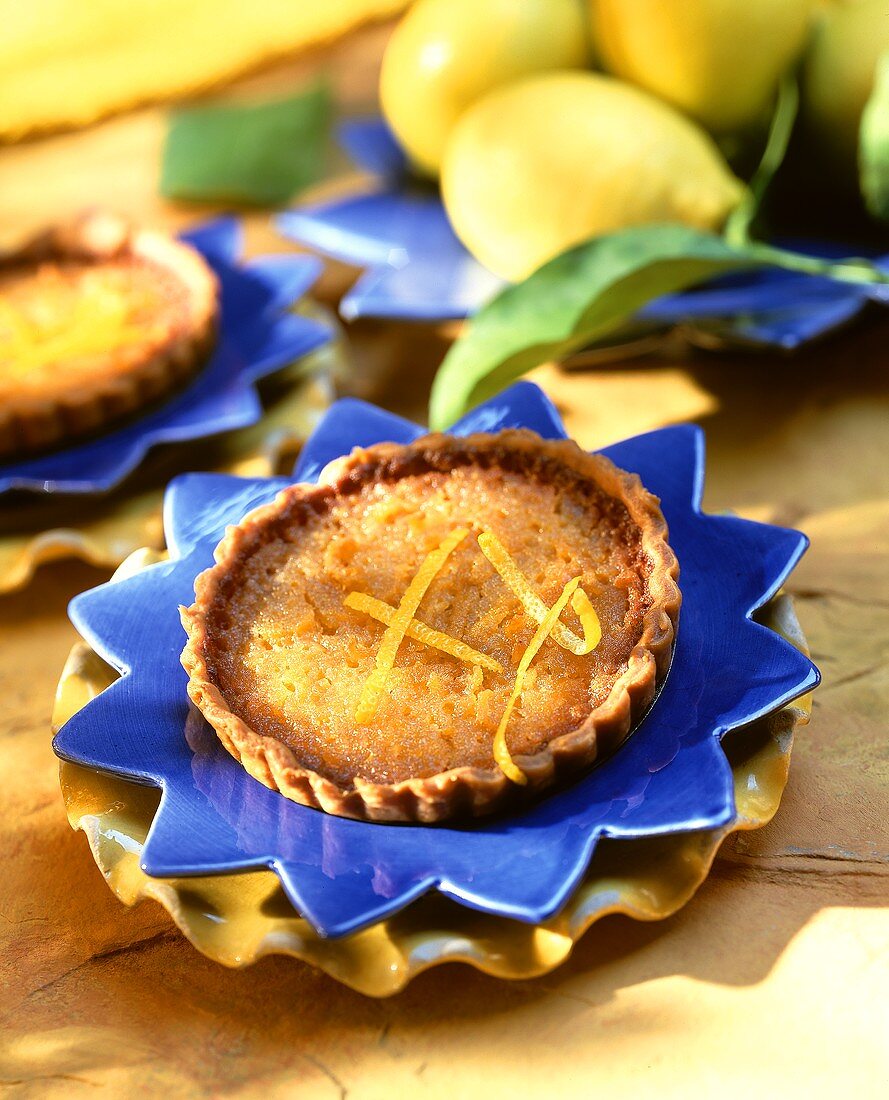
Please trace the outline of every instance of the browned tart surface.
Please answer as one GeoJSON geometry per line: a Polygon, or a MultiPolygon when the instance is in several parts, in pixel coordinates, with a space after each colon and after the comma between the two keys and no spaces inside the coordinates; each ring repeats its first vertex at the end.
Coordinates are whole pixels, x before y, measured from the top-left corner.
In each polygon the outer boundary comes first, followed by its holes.
{"type": "MultiPolygon", "coordinates": [[[[192,696],[229,746],[256,775],[300,801],[356,816],[431,819],[492,809],[514,788],[495,762],[494,739],[513,692],[518,667],[539,626],[481,548],[492,534],[548,609],[575,577],[590,600],[602,631],[594,651],[580,656],[547,637],[530,663],[505,732],[509,752],[536,788],[554,781],[561,757],[566,768],[586,766],[597,754],[597,737],[608,746],[623,737],[648,704],[668,661],[678,603],[674,559],[664,540],[665,526],[654,499],[629,475],[567,443],[545,443],[528,432],[511,432],[462,440],[431,436],[408,447],[381,445],[331,465],[318,487],[294,486],[233,530],[220,549],[220,562],[197,582],[197,604],[186,614],[191,640],[185,659],[192,696]],[[362,698],[378,659],[387,625],[353,602],[357,593],[389,606],[391,618],[427,557],[456,533],[459,541],[433,577],[415,613],[415,620],[481,656],[465,660],[408,634],[400,643],[372,715],[360,715],[362,698]]],[[[559,621],[582,639],[581,622],[569,603],[559,621]]]]}
{"type": "Polygon", "coordinates": [[[19,252],[0,260],[0,455],[33,451],[91,431],[169,392],[204,360],[213,338],[217,311],[215,278],[195,251],[162,235],[135,231],[111,215],[93,214],[42,235],[19,252]]]}

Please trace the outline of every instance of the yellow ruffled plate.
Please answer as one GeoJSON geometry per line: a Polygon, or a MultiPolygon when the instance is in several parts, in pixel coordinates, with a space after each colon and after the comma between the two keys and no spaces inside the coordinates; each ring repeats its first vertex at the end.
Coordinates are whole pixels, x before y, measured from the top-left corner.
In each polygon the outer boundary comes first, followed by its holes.
{"type": "Polygon", "coordinates": [[[25,586],[39,565],[58,559],[76,558],[101,568],[115,568],[137,549],[146,546],[159,549],[163,546],[162,503],[166,482],[177,472],[188,470],[212,471],[247,476],[269,476],[289,471],[301,445],[332,402],[333,394],[332,376],[342,369],[340,345],[336,340],[319,348],[263,385],[264,416],[257,424],[216,437],[178,446],[167,446],[117,491],[99,498],[52,499],[0,506],[0,594],[25,586]]]}
{"type": "MultiPolygon", "coordinates": [[[[794,730],[808,719],[809,696],[726,737],[723,745],[732,766],[738,819],[733,825],[717,830],[644,839],[600,842],[583,882],[559,915],[538,926],[476,912],[432,893],[396,915],[356,934],[333,940],[320,938],[292,907],[273,872],[265,870],[238,874],[172,879],[149,878],[140,868],[141,851],[159,801],[159,791],[67,763],[61,764],[61,785],[70,824],[87,835],[94,859],[114,893],[127,905],[152,897],[165,908],[190,942],[205,955],[229,967],[242,967],[268,954],[286,954],[307,962],[361,993],[380,997],[397,993],[419,972],[443,962],[461,961],[500,978],[525,979],[549,972],[561,964],[592,922],[615,912],[646,921],[666,918],[687,902],[705,878],[721,842],[729,832],[763,827],[776,812],[786,783],[794,730]]],[[[118,677],[115,671],[83,642],[71,651],[57,690],[52,724],[57,728],[118,677]]],[[[788,595],[778,595],[758,618],[804,651],[806,647],[788,595]]],[[[155,551],[143,550],[131,556],[115,576],[125,577],[163,557],[155,551]]]]}

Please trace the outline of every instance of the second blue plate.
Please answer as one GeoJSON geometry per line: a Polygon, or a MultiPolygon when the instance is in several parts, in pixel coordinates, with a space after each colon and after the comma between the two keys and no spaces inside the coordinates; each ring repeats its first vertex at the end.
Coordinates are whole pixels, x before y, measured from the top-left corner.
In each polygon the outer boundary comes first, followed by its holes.
{"type": "MultiPolygon", "coordinates": [[[[506,284],[474,259],[454,234],[437,189],[412,181],[402,152],[381,118],[348,121],[341,127],[340,142],[356,163],[376,177],[373,184],[347,196],[287,211],[277,216],[274,223],[284,236],[343,262],[368,269],[342,299],[340,308],[344,318],[375,317],[422,321],[446,321],[471,316],[506,284]]],[[[792,350],[853,320],[871,300],[886,301],[886,288],[861,286],[790,272],[764,269],[726,278],[653,301],[637,315],[626,338],[682,325],[692,338],[709,346],[747,346],[792,350]]],[[[848,254],[848,250],[823,242],[787,242],[801,251],[831,259],[848,254]]]]}

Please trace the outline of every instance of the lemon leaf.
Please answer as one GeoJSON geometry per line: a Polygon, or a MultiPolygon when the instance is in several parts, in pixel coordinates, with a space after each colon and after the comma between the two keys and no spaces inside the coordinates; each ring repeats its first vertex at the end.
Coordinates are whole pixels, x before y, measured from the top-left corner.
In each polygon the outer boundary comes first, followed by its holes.
{"type": "Polygon", "coordinates": [[[854,258],[833,262],[756,242],[733,244],[716,234],[675,223],[634,227],[591,239],[553,258],[521,282],[507,287],[481,308],[448,352],[434,380],[430,402],[430,427],[441,431],[471,408],[499,392],[508,384],[543,362],[558,361],[619,329],[646,303],[662,295],[685,289],[723,274],[759,267],[772,267],[859,284],[889,283],[889,278],[867,260],[854,258]]]}
{"type": "Polygon", "coordinates": [[[868,209],[878,219],[889,220],[889,53],[885,53],[879,61],[873,90],[863,112],[859,134],[859,164],[861,189],[868,209]]]}
{"type": "Polygon", "coordinates": [[[256,205],[279,205],[320,177],[323,172],[330,111],[330,94],[324,83],[316,83],[296,96],[256,104],[214,105],[179,109],[172,114],[163,154],[160,189],[165,197],[189,201],[232,202],[256,205]]]}
{"type": "Polygon", "coordinates": [[[679,224],[634,227],[593,239],[556,256],[522,282],[505,288],[476,314],[463,336],[449,350],[434,381],[430,405],[430,426],[440,430],[526,372],[545,361],[561,359],[618,328],[650,300],[719,275],[757,264],[719,236],[679,224]]]}

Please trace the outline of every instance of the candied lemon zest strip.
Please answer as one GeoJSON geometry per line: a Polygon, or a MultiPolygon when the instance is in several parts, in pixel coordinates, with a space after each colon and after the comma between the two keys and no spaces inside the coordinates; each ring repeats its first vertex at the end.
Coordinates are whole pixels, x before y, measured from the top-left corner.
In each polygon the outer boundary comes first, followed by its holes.
{"type": "Polygon", "coordinates": [[[571,597],[571,605],[580,620],[584,634],[584,649],[580,655],[585,655],[593,651],[598,645],[601,640],[602,632],[600,621],[591,601],[582,587],[578,587],[571,597]]]}
{"type": "Polygon", "coordinates": [[[527,784],[527,777],[512,759],[505,738],[506,729],[514,707],[522,691],[525,676],[535,656],[548,636],[552,633],[559,616],[579,586],[581,578],[577,577],[567,583],[555,604],[547,612],[526,649],[519,663],[512,692],[494,737],[493,749],[495,761],[507,777],[514,782],[521,785],[527,784]]]}
{"type": "MultiPolygon", "coordinates": [[[[479,546],[487,559],[521,603],[527,614],[539,625],[545,621],[549,611],[547,605],[532,588],[509,553],[493,532],[487,529],[478,535],[479,546]]],[[[572,602],[572,607],[579,616],[584,634],[583,640],[560,622],[555,622],[551,635],[559,645],[578,656],[585,656],[594,650],[601,639],[601,628],[598,617],[583,589],[578,589],[572,602]]]]}
{"type": "MultiPolygon", "coordinates": [[[[502,666],[494,659],[474,649],[467,644],[445,633],[433,629],[416,619],[412,619],[406,629],[405,634],[416,641],[441,651],[461,661],[482,667],[499,674],[503,671],[502,666]]],[[[390,625],[397,610],[389,604],[377,599],[371,595],[359,592],[350,592],[344,601],[346,606],[354,610],[363,612],[384,625],[390,625]]]]}
{"type": "Polygon", "coordinates": [[[449,555],[469,533],[469,528],[457,528],[434,550],[428,554],[406,590],[384,634],[376,658],[376,666],[366,681],[355,712],[355,721],[361,725],[372,720],[378,708],[386,682],[408,627],[429,587],[443,566],[449,555]]]}

